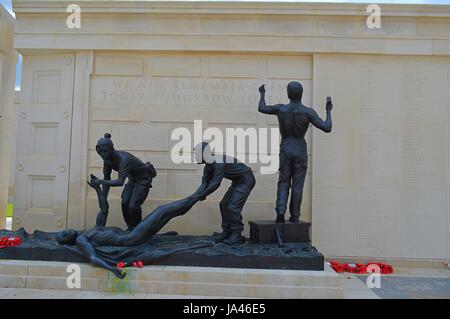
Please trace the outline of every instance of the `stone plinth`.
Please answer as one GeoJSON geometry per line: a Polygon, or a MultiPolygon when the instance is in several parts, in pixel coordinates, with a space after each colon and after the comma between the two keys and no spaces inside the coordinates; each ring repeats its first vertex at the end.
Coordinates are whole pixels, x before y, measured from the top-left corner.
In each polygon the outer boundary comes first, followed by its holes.
{"type": "MultiPolygon", "coordinates": [[[[142,269],[134,268],[127,268],[127,274],[124,280],[117,279],[111,272],[85,264],[79,264],[81,271],[81,286],[79,290],[88,291],[103,291],[123,293],[140,293],[229,297],[254,298],[342,298],[342,289],[339,276],[327,266],[324,271],[273,270],[222,268],[159,266],[146,266],[142,269]]],[[[67,290],[67,266],[71,263],[13,260],[15,261],[0,261],[0,287],[67,290]]]]}
{"type": "MultiPolygon", "coordinates": [[[[139,255],[139,259],[146,264],[170,266],[189,266],[230,268],[275,269],[310,270],[324,271],[324,256],[308,243],[291,243],[279,248],[277,244],[260,244],[249,241],[243,245],[235,246],[230,246],[223,244],[214,244],[213,239],[207,236],[192,236],[169,234],[155,235],[149,242],[131,248],[105,246],[97,248],[114,260],[116,252],[122,248],[118,258],[123,258],[123,254],[137,250],[145,255],[139,255]],[[168,251],[160,257],[146,260],[143,256],[158,250],[168,251]]],[[[88,262],[88,260],[78,252],[75,246],[68,248],[57,244],[55,239],[56,233],[47,233],[38,231],[33,234],[26,234],[23,229],[16,232],[0,230],[0,236],[19,236],[23,240],[22,245],[0,249],[0,259],[29,260],[73,262],[88,262]]],[[[126,261],[122,259],[116,259],[117,262],[126,261]]]]}
{"type": "Polygon", "coordinates": [[[309,235],[311,223],[301,221],[297,224],[289,222],[283,223],[276,223],[272,221],[249,221],[250,229],[250,238],[253,242],[262,244],[275,243],[279,243],[277,232],[277,228],[282,243],[309,243],[310,241],[309,235]]]}

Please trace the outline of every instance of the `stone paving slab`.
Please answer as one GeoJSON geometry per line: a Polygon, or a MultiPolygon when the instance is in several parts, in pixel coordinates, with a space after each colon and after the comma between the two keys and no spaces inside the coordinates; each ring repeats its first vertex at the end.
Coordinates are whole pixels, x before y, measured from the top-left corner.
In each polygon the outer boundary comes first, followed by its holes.
{"type": "MultiPolygon", "coordinates": [[[[409,276],[398,276],[392,275],[390,276],[382,276],[380,288],[375,288],[371,289],[378,297],[385,299],[450,299],[450,277],[416,277],[408,275],[409,276]]],[[[357,276],[361,281],[365,282],[367,276],[357,276]]]]}
{"type": "MultiPolygon", "coordinates": [[[[125,293],[97,292],[99,291],[61,290],[50,289],[8,288],[0,288],[0,299],[222,299],[225,297],[217,296],[169,295],[155,294],[145,294],[139,293],[135,294],[125,293]]],[[[243,299],[240,296],[239,299],[243,299]]]]}

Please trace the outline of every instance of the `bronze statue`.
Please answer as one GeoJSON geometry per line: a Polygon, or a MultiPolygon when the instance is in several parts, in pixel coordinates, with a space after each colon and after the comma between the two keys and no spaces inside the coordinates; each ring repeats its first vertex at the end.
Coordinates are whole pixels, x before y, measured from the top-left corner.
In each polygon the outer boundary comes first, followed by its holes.
{"type": "MultiPolygon", "coordinates": [[[[88,258],[90,262],[113,272],[117,277],[122,278],[126,275],[116,267],[116,261],[111,260],[110,256],[104,256],[98,253],[96,248],[100,246],[129,247],[134,247],[139,245],[146,244],[148,251],[148,246],[147,242],[173,218],[179,216],[183,215],[189,211],[200,198],[195,192],[193,195],[158,207],[150,214],[130,232],[127,232],[117,228],[97,226],[84,232],[80,232],[72,229],[63,230],[57,234],[57,242],[62,245],[76,246],[76,251],[88,258]]],[[[107,199],[104,193],[98,184],[87,183],[96,191],[98,198],[101,213],[108,215],[108,208],[107,199]]],[[[164,255],[177,252],[176,250],[165,252],[153,250],[151,257],[157,258],[164,255]]]]}
{"type": "Polygon", "coordinates": [[[205,164],[201,185],[196,192],[202,200],[219,188],[223,178],[231,180],[232,184],[224,196],[220,203],[220,208],[222,219],[222,232],[213,235],[216,242],[222,242],[229,245],[235,245],[242,244],[245,240],[242,235],[243,227],[241,212],[246,201],[255,184],[255,179],[252,170],[243,163],[234,158],[224,155],[219,156],[212,154],[208,143],[202,142],[194,147],[197,163],[201,164],[205,164]]]}
{"type": "MultiPolygon", "coordinates": [[[[142,220],[142,205],[146,199],[152,186],[152,180],[157,174],[153,166],[150,162],[144,163],[136,157],[127,152],[115,150],[110,133],[105,133],[104,137],[98,140],[96,147],[96,151],[103,160],[103,169],[104,179],[99,179],[95,176],[91,175],[90,185],[101,185],[107,199],[110,187],[115,187],[124,185],[126,177],[128,181],[122,192],[121,199],[122,214],[129,230],[133,230],[142,220]],[[111,181],[111,174],[112,170],[118,171],[118,179],[111,181]]],[[[97,217],[97,226],[103,226],[106,224],[107,214],[100,212],[97,217]]]]}
{"type": "Polygon", "coordinates": [[[327,97],[326,106],[326,119],[324,122],[313,109],[302,104],[303,86],[298,82],[293,81],[288,84],[287,88],[287,92],[290,103],[285,105],[279,104],[272,106],[267,106],[265,102],[265,89],[264,85],[259,87],[260,99],[258,111],[262,113],[276,115],[278,119],[280,133],[282,138],[280,148],[279,177],[277,193],[276,210],[276,222],[281,223],[286,222],[284,217],[287,207],[287,202],[290,188],[291,192],[289,210],[291,215],[289,220],[294,223],[299,223],[300,211],[304,183],[306,175],[308,158],[307,153],[307,145],[304,137],[308,129],[310,124],[327,133],[330,133],[332,128],[331,111],[333,107],[330,97],[327,97]]]}

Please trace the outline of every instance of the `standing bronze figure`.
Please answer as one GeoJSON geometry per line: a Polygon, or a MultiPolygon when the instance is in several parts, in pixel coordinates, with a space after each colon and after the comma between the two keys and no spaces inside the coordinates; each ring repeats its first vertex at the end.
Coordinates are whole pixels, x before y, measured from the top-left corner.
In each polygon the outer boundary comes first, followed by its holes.
{"type": "Polygon", "coordinates": [[[252,170],[243,163],[232,157],[224,155],[212,155],[208,142],[202,142],[194,147],[197,163],[201,164],[205,164],[201,185],[196,192],[202,201],[209,195],[218,189],[223,179],[230,179],[232,183],[220,203],[220,208],[222,219],[222,232],[213,234],[216,242],[222,242],[229,245],[236,245],[244,243],[245,239],[241,234],[243,230],[242,216],[241,212],[248,197],[255,185],[255,179],[252,170]]]}
{"type": "MultiPolygon", "coordinates": [[[[152,186],[152,180],[157,174],[153,166],[150,162],[144,163],[139,159],[128,152],[115,150],[110,133],[105,133],[104,137],[98,140],[96,147],[96,151],[103,160],[103,169],[104,179],[99,179],[95,176],[91,175],[90,185],[102,185],[102,190],[107,199],[110,187],[115,187],[124,185],[126,177],[128,181],[124,188],[121,197],[121,204],[123,216],[129,231],[133,230],[142,220],[142,205],[146,199],[152,186]],[[118,172],[118,179],[111,180],[112,169],[118,172]]],[[[106,223],[107,214],[101,212],[97,215],[97,226],[104,226],[106,223]]]]}
{"type": "Polygon", "coordinates": [[[324,122],[313,109],[302,104],[303,86],[298,82],[293,81],[288,84],[287,88],[287,92],[290,104],[279,104],[272,106],[267,106],[265,102],[265,85],[259,86],[260,99],[258,111],[262,113],[276,115],[278,119],[281,138],[279,161],[279,175],[276,206],[276,223],[285,223],[285,214],[287,207],[287,202],[290,188],[291,193],[289,209],[291,215],[289,220],[294,223],[299,223],[300,212],[304,183],[306,175],[308,159],[307,152],[307,145],[304,137],[308,129],[310,124],[327,133],[331,132],[332,127],[331,112],[333,105],[330,97],[327,97],[326,106],[326,119],[324,122]]]}

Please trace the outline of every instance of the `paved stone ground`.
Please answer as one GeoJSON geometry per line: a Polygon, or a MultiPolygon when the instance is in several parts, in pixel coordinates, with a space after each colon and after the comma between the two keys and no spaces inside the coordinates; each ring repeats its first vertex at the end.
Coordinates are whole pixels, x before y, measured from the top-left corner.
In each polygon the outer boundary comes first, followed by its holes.
{"type": "Polygon", "coordinates": [[[342,273],[338,275],[340,275],[342,288],[343,288],[343,299],[380,299],[380,297],[370,290],[365,283],[356,276],[351,274],[346,273],[342,273]]]}
{"type": "MultiPolygon", "coordinates": [[[[224,299],[224,297],[218,296],[204,296],[182,295],[145,294],[139,293],[135,294],[121,293],[103,292],[91,291],[69,290],[38,289],[16,288],[0,288],[0,299],[224,299]]],[[[238,298],[242,300],[246,298],[238,298]]],[[[233,299],[232,297],[227,299],[233,299]]]]}
{"type": "MultiPolygon", "coordinates": [[[[427,299],[431,298],[436,299],[450,299],[450,269],[434,269],[400,268],[396,270],[395,274],[381,277],[381,281],[380,288],[374,288],[370,290],[382,299],[427,299]]],[[[367,276],[356,276],[365,284],[367,276]]]]}
{"type": "Polygon", "coordinates": [[[382,275],[380,288],[368,288],[366,282],[368,276],[355,275],[344,273],[340,274],[342,286],[344,291],[344,298],[349,299],[424,299],[432,298],[450,299],[450,269],[442,268],[394,268],[395,273],[391,275],[382,275]]]}

